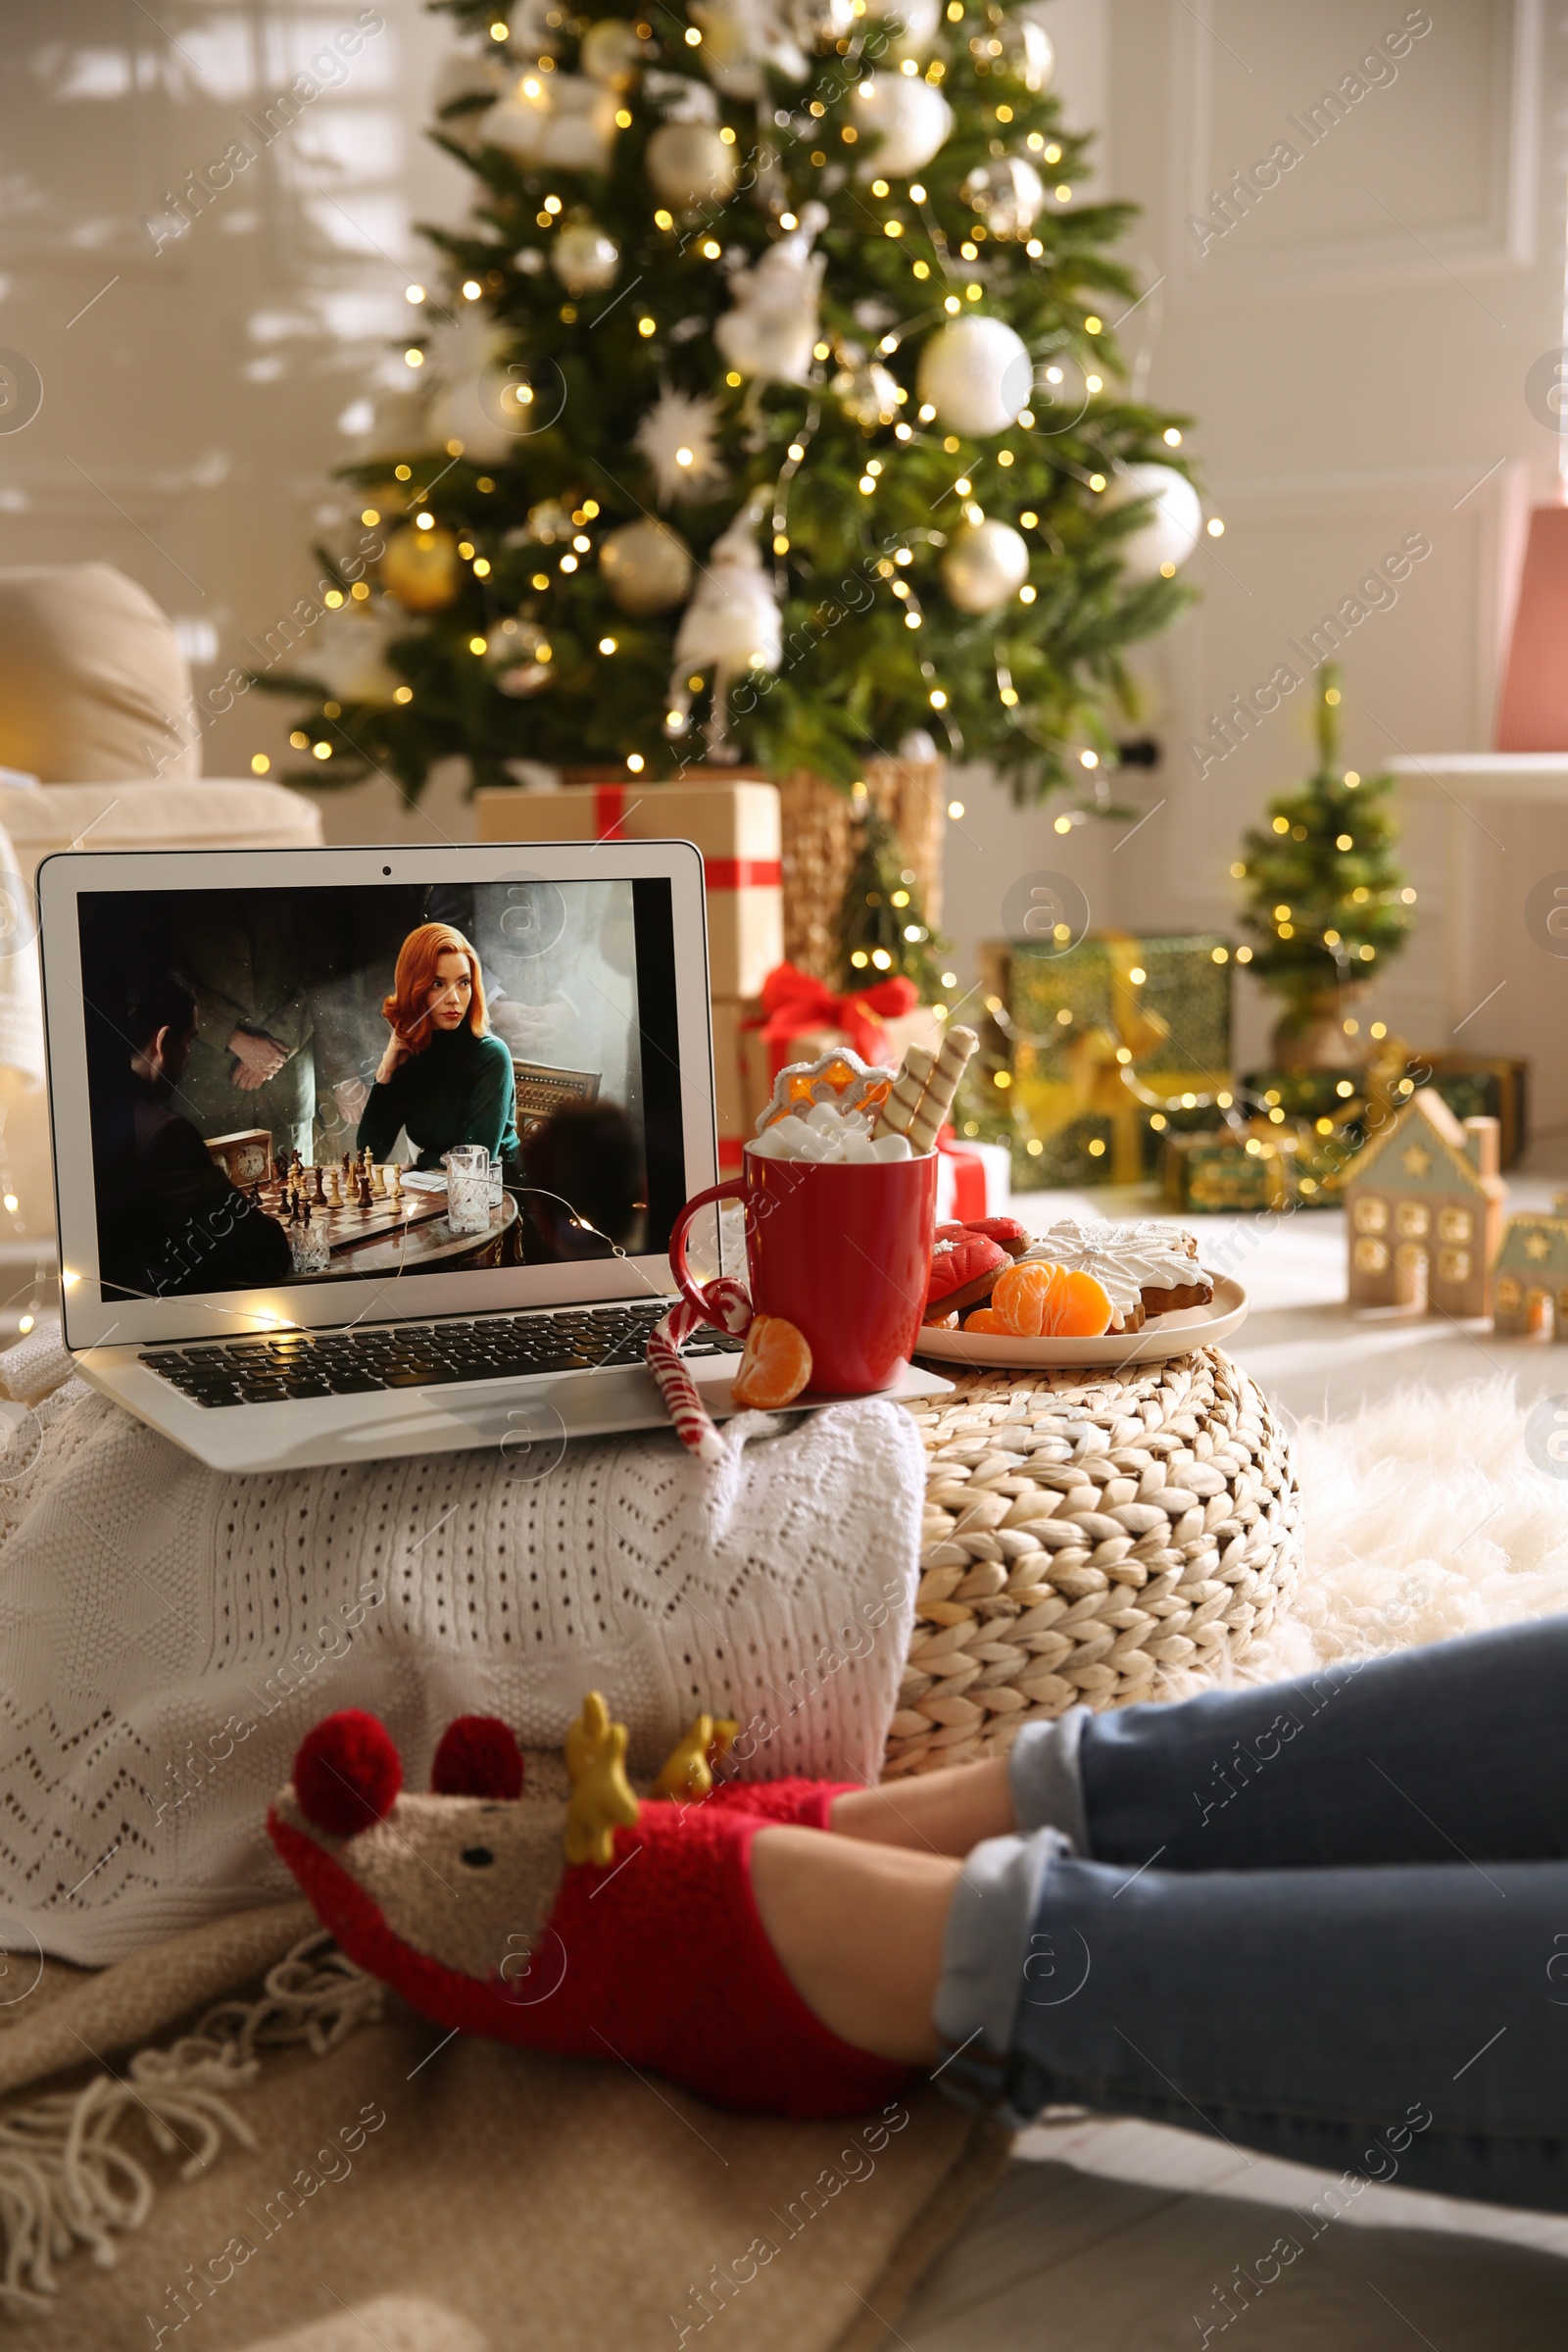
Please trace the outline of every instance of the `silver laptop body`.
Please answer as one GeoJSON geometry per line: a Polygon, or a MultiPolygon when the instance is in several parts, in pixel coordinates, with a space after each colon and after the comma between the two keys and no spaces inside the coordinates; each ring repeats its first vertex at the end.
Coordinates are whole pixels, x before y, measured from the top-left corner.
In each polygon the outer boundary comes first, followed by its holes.
{"type": "MultiPolygon", "coordinates": [[[[38,893],[65,1336],[82,1375],[140,1418],[216,1469],[259,1471],[485,1446],[502,1447],[526,1475],[547,1468],[570,1438],[663,1425],[664,1406],[641,1360],[649,1330],[674,1299],[665,1244],[675,1209],[717,1178],[703,860],[689,842],[636,843],[59,855],[39,866],[38,893]],[[443,1141],[472,1141],[486,1123],[492,1163],[484,1208],[446,1166],[443,1141]],[[391,999],[398,1019],[428,1041],[384,1079],[391,999]],[[417,976],[450,933],[412,1022],[398,975],[417,976]],[[507,1074],[495,1041],[511,1055],[512,1121],[497,1132],[497,1074],[507,1074]]],[[[705,1332],[688,1344],[692,1374],[715,1417],[727,1413],[739,1342],[705,1332]]],[[[929,1394],[951,1384],[910,1371],[896,1394],[929,1394]]]]}

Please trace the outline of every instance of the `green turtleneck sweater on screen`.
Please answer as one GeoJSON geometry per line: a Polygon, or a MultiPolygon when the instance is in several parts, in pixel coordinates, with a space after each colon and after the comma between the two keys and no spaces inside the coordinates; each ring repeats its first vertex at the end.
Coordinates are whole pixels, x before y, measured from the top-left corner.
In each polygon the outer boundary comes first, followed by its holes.
{"type": "Polygon", "coordinates": [[[439,1169],[445,1152],[462,1144],[485,1145],[493,1158],[512,1158],[518,1149],[514,1116],[514,1082],[510,1049],[497,1036],[476,1036],[466,1026],[454,1031],[435,1031],[427,1049],[404,1061],[387,1082],[373,1085],[356,1135],[357,1150],[369,1149],[374,1159],[383,1161],[403,1128],[416,1150],[418,1169],[439,1169]]]}

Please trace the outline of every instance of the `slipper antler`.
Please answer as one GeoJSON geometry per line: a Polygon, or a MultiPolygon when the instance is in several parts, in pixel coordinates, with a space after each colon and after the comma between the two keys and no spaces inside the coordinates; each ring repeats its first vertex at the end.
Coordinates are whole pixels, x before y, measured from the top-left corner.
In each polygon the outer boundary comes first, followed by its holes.
{"type": "Polygon", "coordinates": [[[587,1693],[581,1714],[568,1729],[564,1744],[565,1761],[574,1785],[566,1815],[564,1849],[567,1864],[593,1863],[604,1868],[612,1860],[614,1828],[636,1826],[641,1807],[625,1777],[624,1761],[629,1736],[626,1726],[612,1723],[601,1693],[587,1693]]]}
{"type": "Polygon", "coordinates": [[[737,1738],[739,1723],[705,1713],[698,1716],[669,1754],[655,1783],[652,1793],[655,1798],[703,1800],[710,1793],[713,1784],[713,1769],[737,1738]]]}

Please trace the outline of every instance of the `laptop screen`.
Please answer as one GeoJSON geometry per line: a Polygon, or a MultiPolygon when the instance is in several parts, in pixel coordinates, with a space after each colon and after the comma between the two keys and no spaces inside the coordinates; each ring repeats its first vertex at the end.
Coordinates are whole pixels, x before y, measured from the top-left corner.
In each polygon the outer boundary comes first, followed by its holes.
{"type": "Polygon", "coordinates": [[[686,1189],[671,887],[665,878],[81,892],[77,897],[93,1189],[104,1300],[180,1296],[662,1252],[686,1189]]]}

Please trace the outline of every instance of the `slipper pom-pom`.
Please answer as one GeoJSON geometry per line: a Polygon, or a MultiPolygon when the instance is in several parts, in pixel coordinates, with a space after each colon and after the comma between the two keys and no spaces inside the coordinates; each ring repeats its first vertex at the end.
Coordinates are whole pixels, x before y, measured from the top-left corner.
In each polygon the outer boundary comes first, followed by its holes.
{"type": "Polygon", "coordinates": [[[317,1827],[335,1837],[350,1838],[388,1816],[402,1787],[402,1766],[394,1740],[378,1718],[362,1710],[343,1710],[326,1718],[306,1735],[297,1752],[292,1773],[295,1795],[307,1818],[317,1827]]]}
{"type": "Polygon", "coordinates": [[[454,1719],[441,1739],[432,1764],[431,1788],[437,1794],[512,1800],[521,1796],[524,1777],[523,1760],[515,1737],[504,1720],[471,1714],[454,1719]]]}

